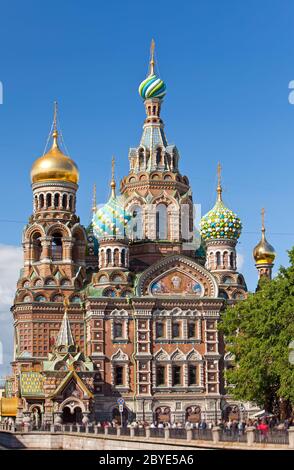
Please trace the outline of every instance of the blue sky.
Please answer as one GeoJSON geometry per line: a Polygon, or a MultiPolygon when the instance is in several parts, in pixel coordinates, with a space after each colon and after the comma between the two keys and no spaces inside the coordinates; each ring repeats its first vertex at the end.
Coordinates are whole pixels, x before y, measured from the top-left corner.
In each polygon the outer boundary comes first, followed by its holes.
{"type": "Polygon", "coordinates": [[[224,201],[242,218],[244,228],[238,249],[245,260],[242,268],[250,289],[254,289],[257,277],[251,253],[260,236],[260,208],[265,206],[268,239],[277,250],[276,269],[281,264],[288,264],[286,250],[293,246],[294,223],[292,213],[293,192],[294,108],[288,101],[288,84],[294,77],[294,3],[286,0],[246,0],[158,1],[148,6],[143,2],[129,1],[58,1],[42,2],[29,0],[25,2],[1,2],[0,55],[0,79],[4,87],[4,102],[0,107],[1,204],[0,225],[0,243],[4,245],[20,245],[22,228],[32,211],[29,173],[32,162],[43,153],[52,118],[52,103],[56,98],[59,103],[61,124],[65,142],[71,156],[78,164],[81,176],[78,197],[78,212],[84,225],[89,223],[92,187],[96,181],[98,202],[103,202],[107,198],[112,154],[116,156],[118,177],[128,173],[128,147],[138,145],[145,112],[136,88],[146,74],[151,37],[155,38],[160,74],[168,86],[162,112],[168,140],[179,147],[181,173],[189,175],[195,202],[202,204],[203,213],[211,208],[215,200],[216,168],[218,160],[223,164],[224,201]]]}

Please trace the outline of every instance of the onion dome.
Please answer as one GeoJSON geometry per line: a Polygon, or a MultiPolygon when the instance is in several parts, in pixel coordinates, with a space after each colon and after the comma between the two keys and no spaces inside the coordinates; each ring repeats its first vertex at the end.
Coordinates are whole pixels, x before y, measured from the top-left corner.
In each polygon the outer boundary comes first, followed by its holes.
{"type": "Polygon", "coordinates": [[[156,98],[161,99],[165,96],[166,92],[166,85],[154,72],[155,61],[154,60],[154,53],[155,43],[152,38],[151,47],[151,57],[149,69],[149,74],[147,78],[140,83],[139,88],[139,93],[141,97],[145,100],[151,98],[156,98]]]}
{"type": "Polygon", "coordinates": [[[266,239],[265,235],[264,216],[264,209],[262,209],[262,236],[260,241],[255,247],[253,251],[253,256],[255,260],[256,264],[271,264],[274,262],[276,254],[274,248],[270,245],[266,239]]]}
{"type": "Polygon", "coordinates": [[[76,163],[68,156],[67,156],[60,150],[58,142],[58,132],[56,126],[57,105],[55,104],[53,130],[52,134],[53,142],[51,149],[45,154],[39,158],[33,163],[31,171],[31,182],[35,183],[47,181],[65,181],[77,184],[79,179],[79,173],[76,163]]]}
{"type": "Polygon", "coordinates": [[[217,191],[218,197],[215,206],[201,219],[200,226],[202,238],[205,240],[220,239],[234,239],[236,240],[240,237],[242,226],[240,219],[236,214],[225,206],[222,200],[222,189],[220,179],[220,165],[218,165],[218,184],[217,191]]]}
{"type": "Polygon", "coordinates": [[[116,184],[114,178],[114,158],[113,160],[113,172],[111,184],[111,196],[108,202],[102,207],[97,210],[93,214],[92,223],[94,236],[98,239],[105,238],[112,238],[121,239],[126,237],[126,227],[131,219],[131,215],[124,208],[121,197],[117,197],[115,191],[116,184]]]}

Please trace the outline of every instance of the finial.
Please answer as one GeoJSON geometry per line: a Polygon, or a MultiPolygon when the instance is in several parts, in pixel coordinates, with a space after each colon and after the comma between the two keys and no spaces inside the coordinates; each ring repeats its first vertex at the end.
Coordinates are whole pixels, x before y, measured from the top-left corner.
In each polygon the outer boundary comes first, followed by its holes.
{"type": "Polygon", "coordinates": [[[149,75],[154,75],[154,73],[155,63],[154,58],[155,42],[153,38],[151,42],[150,53],[150,60],[149,75]]]}
{"type": "Polygon", "coordinates": [[[218,201],[222,201],[222,194],[221,177],[221,170],[222,168],[220,163],[219,161],[217,168],[218,182],[217,191],[218,197],[218,201]]]}
{"type": "Polygon", "coordinates": [[[53,126],[53,130],[52,134],[53,142],[52,148],[58,148],[58,135],[57,124],[57,120],[58,106],[57,101],[54,101],[54,109],[53,126]]]}
{"type": "Polygon", "coordinates": [[[112,172],[111,187],[111,197],[115,197],[115,190],[116,186],[115,177],[115,158],[113,155],[112,160],[112,172]]]}
{"type": "Polygon", "coordinates": [[[95,213],[97,208],[96,195],[96,185],[94,182],[93,188],[93,192],[92,207],[92,212],[95,213]]]}

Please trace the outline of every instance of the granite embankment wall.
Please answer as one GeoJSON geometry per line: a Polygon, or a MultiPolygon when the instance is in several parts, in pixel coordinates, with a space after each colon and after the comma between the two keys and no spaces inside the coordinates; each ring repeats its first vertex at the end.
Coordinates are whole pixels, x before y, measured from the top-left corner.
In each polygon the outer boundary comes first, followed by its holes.
{"type": "Polygon", "coordinates": [[[283,446],[276,444],[254,444],[248,448],[248,444],[223,442],[214,443],[210,441],[202,441],[192,442],[174,439],[168,439],[168,441],[158,438],[134,438],[119,436],[98,436],[91,434],[87,434],[59,432],[25,432],[27,433],[18,432],[0,431],[0,445],[6,448],[13,449],[29,449],[58,450],[62,449],[67,450],[131,450],[143,450],[147,451],[162,450],[172,451],[183,450],[233,449],[256,450],[288,450],[289,446],[283,446]]]}

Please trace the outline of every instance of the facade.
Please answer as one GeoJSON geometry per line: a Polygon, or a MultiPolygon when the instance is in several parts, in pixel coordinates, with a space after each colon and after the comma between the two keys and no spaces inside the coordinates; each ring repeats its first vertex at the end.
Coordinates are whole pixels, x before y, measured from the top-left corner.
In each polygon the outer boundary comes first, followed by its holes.
{"type": "Polygon", "coordinates": [[[236,245],[241,232],[241,223],[238,217],[224,205],[222,198],[221,175],[219,166],[216,205],[201,221],[201,233],[195,231],[192,193],[188,177],[181,174],[179,166],[180,157],[176,146],[168,144],[161,115],[161,108],[166,90],[164,82],[155,74],[152,46],[149,74],[138,89],[147,113],[139,146],[129,150],[130,173],[122,179],[118,195],[114,175],[114,161],[110,200],[98,210],[94,198],[92,223],[86,228],[81,225],[76,209],[79,172],[75,163],[61,151],[55,108],[51,150],[34,162],[31,173],[33,200],[33,212],[23,232],[24,264],[18,281],[14,304],[12,308],[15,335],[14,346],[13,376],[10,380],[10,397],[18,397],[17,420],[33,419],[36,425],[42,422],[56,423],[120,418],[117,399],[124,398],[124,419],[142,419],[159,421],[217,419],[229,403],[225,388],[224,369],[232,359],[224,354],[224,343],[217,327],[225,302],[234,303],[246,297],[246,283],[236,264],[236,245]]]}

